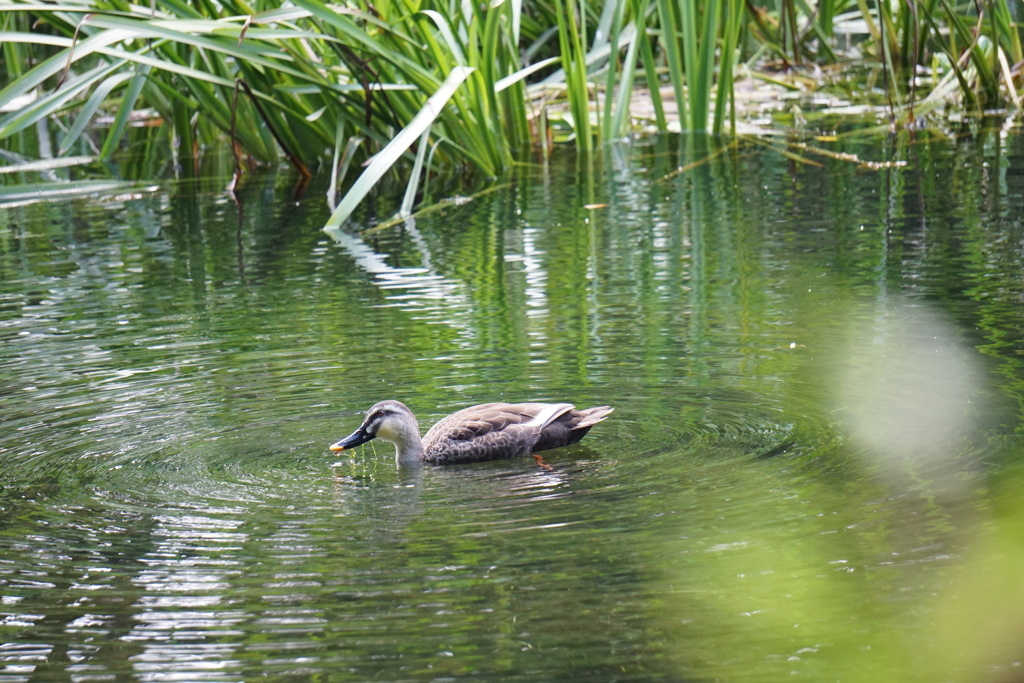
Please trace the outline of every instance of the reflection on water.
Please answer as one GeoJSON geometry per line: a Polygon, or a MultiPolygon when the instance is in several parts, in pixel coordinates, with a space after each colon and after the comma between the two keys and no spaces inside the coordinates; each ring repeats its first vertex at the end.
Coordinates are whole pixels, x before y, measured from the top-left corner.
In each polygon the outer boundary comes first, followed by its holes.
{"type": "Polygon", "coordinates": [[[833,161],[823,170],[799,167],[771,153],[750,152],[676,172],[703,155],[701,139],[617,148],[601,163],[562,158],[521,172],[509,188],[385,230],[323,233],[319,194],[294,204],[286,180],[252,181],[238,208],[217,193],[169,192],[0,208],[0,394],[4,405],[0,452],[0,681],[54,678],[216,681],[274,677],[603,679],[1013,679],[1021,667],[1020,627],[1020,472],[1022,308],[1019,139],[856,150],[864,158],[908,158],[909,167],[869,173],[833,161]],[[614,405],[617,412],[575,447],[549,453],[550,473],[525,460],[397,471],[391,446],[372,443],[339,459],[325,447],[356,426],[365,407],[385,397],[404,400],[428,423],[464,405],[491,400],[549,400],[614,405]]]}

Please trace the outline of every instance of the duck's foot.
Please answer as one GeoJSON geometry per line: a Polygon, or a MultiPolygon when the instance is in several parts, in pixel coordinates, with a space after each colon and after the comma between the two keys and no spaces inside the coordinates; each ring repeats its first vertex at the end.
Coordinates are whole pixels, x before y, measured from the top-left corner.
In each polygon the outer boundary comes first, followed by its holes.
{"type": "Polygon", "coordinates": [[[553,471],[553,467],[544,462],[543,457],[539,454],[532,454],[532,456],[535,460],[537,465],[549,471],[553,471]]]}

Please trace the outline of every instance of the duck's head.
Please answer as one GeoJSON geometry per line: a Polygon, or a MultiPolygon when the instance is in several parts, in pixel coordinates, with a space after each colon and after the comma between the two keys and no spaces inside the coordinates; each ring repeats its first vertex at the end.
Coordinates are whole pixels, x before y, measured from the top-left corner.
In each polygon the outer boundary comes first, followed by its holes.
{"type": "Polygon", "coordinates": [[[347,437],[329,446],[330,451],[339,452],[363,444],[375,438],[379,438],[399,445],[413,436],[418,440],[419,434],[416,419],[410,409],[402,403],[394,400],[386,400],[376,404],[367,411],[365,419],[359,428],[347,437]]]}

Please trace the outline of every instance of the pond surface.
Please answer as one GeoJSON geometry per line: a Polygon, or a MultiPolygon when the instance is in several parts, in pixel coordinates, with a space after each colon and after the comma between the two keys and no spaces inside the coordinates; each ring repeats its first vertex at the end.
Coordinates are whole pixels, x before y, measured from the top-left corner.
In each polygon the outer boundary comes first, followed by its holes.
{"type": "MultiPolygon", "coordinates": [[[[388,229],[323,233],[327,213],[320,179],[297,201],[287,172],[252,178],[234,203],[214,183],[176,183],[40,204],[10,192],[0,208],[0,680],[150,681],[519,679],[524,680],[1016,680],[1024,663],[1024,505],[1021,501],[1024,379],[1024,140],[993,135],[907,146],[880,140],[840,149],[892,167],[868,169],[831,158],[812,168],[760,147],[710,157],[706,141],[686,139],[618,147],[589,163],[568,156],[525,168],[497,190],[388,229]],[[528,458],[445,468],[398,469],[391,446],[378,441],[336,456],[325,447],[353,430],[372,402],[402,399],[426,426],[447,413],[478,402],[541,400],[616,407],[579,445],[547,453],[548,472],[528,458]]],[[[375,209],[386,218],[400,202],[400,189],[378,196],[375,209]]]]}

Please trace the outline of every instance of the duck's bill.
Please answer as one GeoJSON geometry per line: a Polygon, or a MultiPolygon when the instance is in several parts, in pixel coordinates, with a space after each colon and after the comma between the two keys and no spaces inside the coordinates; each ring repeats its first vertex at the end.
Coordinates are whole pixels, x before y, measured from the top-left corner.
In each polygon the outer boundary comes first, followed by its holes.
{"type": "Polygon", "coordinates": [[[369,434],[362,426],[359,429],[347,437],[329,446],[329,450],[333,452],[338,452],[353,448],[374,439],[374,435],[369,434]]]}

